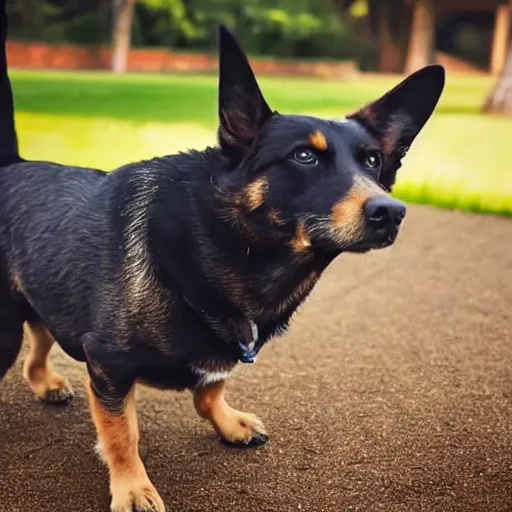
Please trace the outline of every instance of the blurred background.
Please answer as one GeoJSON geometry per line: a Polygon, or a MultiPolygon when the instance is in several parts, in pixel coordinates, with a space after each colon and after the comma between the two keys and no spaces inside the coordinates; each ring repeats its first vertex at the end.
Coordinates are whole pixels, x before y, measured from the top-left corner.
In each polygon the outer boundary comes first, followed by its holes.
{"type": "Polygon", "coordinates": [[[272,107],[284,113],[306,113],[339,118],[387,91],[409,73],[433,61],[446,66],[448,83],[436,112],[411,149],[400,172],[395,195],[408,201],[512,216],[512,0],[6,0],[9,20],[8,60],[14,90],[21,151],[25,157],[109,169],[133,161],[215,143],[217,84],[216,27],[222,21],[235,29],[249,55],[263,91],[272,107]]]}

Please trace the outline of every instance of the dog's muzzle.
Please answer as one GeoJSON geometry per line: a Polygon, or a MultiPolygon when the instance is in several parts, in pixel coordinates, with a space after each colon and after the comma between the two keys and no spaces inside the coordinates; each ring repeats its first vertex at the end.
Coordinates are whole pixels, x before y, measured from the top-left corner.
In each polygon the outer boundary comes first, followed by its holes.
{"type": "Polygon", "coordinates": [[[406,214],[406,207],[404,203],[389,196],[378,196],[369,199],[363,207],[367,228],[369,232],[369,237],[374,242],[376,247],[391,245],[395,240],[400,226],[404,219],[406,214]]]}
{"type": "Polygon", "coordinates": [[[406,207],[404,203],[388,196],[378,196],[369,199],[364,206],[364,214],[369,227],[376,232],[392,232],[396,231],[402,222],[406,214],[406,207]]]}
{"type": "Polygon", "coordinates": [[[371,198],[364,204],[363,213],[365,220],[365,233],[364,240],[349,249],[352,252],[365,252],[372,249],[378,249],[390,246],[396,239],[400,227],[406,215],[406,207],[404,203],[389,196],[380,195],[371,198]]]}

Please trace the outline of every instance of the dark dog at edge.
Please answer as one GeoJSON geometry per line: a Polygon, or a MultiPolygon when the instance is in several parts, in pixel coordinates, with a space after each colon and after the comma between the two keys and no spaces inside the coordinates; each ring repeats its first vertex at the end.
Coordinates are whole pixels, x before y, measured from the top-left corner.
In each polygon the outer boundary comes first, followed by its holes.
{"type": "Polygon", "coordinates": [[[259,88],[246,57],[230,30],[220,27],[219,114],[218,146],[130,164],[109,173],[47,162],[27,161],[20,157],[13,118],[13,102],[5,55],[6,20],[3,12],[0,101],[0,379],[17,359],[25,329],[30,346],[23,373],[37,397],[48,402],[67,402],[73,397],[67,381],[53,371],[46,355],[56,339],[69,356],[86,363],[90,379],[88,387],[92,416],[98,434],[98,450],[109,469],[112,512],[166,510],[163,502],[149,478],[138,452],[139,435],[134,397],[136,383],[177,390],[191,389],[197,414],[210,421],[223,440],[247,446],[266,443],[267,437],[262,422],[256,416],[232,409],[224,399],[226,380],[238,362],[252,362],[260,348],[273,337],[284,333],[292,315],[304,301],[327,266],[342,252],[364,252],[393,244],[406,210],[404,205],[389,195],[404,154],[435,108],[444,86],[444,68],[433,64],[413,74],[381,98],[340,121],[277,113],[269,108],[259,88]]]}

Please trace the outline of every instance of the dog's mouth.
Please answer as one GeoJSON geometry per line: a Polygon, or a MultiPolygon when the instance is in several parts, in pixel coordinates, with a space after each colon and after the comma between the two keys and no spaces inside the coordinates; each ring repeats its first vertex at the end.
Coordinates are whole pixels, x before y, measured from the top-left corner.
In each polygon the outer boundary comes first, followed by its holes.
{"type": "Polygon", "coordinates": [[[329,252],[340,253],[366,253],[373,250],[377,250],[386,248],[394,244],[398,236],[398,229],[391,233],[379,234],[369,233],[362,239],[355,241],[344,240],[341,242],[337,240],[329,239],[318,240],[314,245],[320,250],[323,248],[329,252]]]}
{"type": "Polygon", "coordinates": [[[313,248],[337,254],[345,252],[358,253],[365,253],[372,250],[384,249],[394,244],[398,236],[404,216],[402,216],[398,219],[388,220],[381,222],[371,222],[363,218],[358,222],[345,224],[341,223],[334,228],[328,219],[310,217],[305,224],[306,233],[313,248]]]}
{"type": "Polygon", "coordinates": [[[355,244],[346,248],[344,252],[361,253],[365,253],[374,250],[382,249],[391,246],[395,241],[397,237],[397,233],[393,236],[389,235],[385,240],[377,241],[363,241],[355,244]]]}
{"type": "Polygon", "coordinates": [[[366,230],[364,238],[360,241],[354,243],[345,248],[344,252],[361,253],[365,253],[373,250],[384,249],[394,244],[398,236],[399,230],[398,226],[392,228],[388,228],[384,230],[371,230],[373,229],[366,230]]]}

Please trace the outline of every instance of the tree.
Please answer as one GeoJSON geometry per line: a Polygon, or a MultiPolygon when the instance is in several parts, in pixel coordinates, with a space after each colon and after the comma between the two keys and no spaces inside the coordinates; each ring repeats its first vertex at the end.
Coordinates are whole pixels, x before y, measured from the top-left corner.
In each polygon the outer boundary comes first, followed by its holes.
{"type": "Polygon", "coordinates": [[[405,72],[408,74],[412,73],[431,62],[434,45],[435,27],[435,14],[433,0],[417,0],[414,2],[413,15],[409,45],[405,66],[405,72]]]}
{"type": "MultiPolygon", "coordinates": [[[[368,11],[368,20],[370,27],[371,37],[377,45],[378,51],[378,71],[388,73],[399,73],[403,72],[407,48],[409,32],[411,21],[411,9],[408,0],[366,0],[368,11]]],[[[332,4],[342,13],[346,13],[356,2],[356,0],[331,0],[332,4]]]]}
{"type": "Polygon", "coordinates": [[[512,116],[512,44],[511,42],[509,49],[507,60],[500,76],[488,95],[483,106],[483,111],[487,113],[495,113],[510,116],[512,116]]]}
{"type": "Polygon", "coordinates": [[[116,0],[117,8],[114,14],[115,23],[112,53],[112,70],[116,73],[122,73],[126,71],[128,58],[128,54],[130,47],[132,23],[135,0],[116,0]]]}
{"type": "Polygon", "coordinates": [[[379,54],[378,65],[379,72],[394,73],[401,73],[404,68],[404,64],[407,51],[407,45],[411,20],[411,10],[406,1],[402,0],[369,0],[369,6],[370,14],[373,18],[377,33],[379,54]]]}

